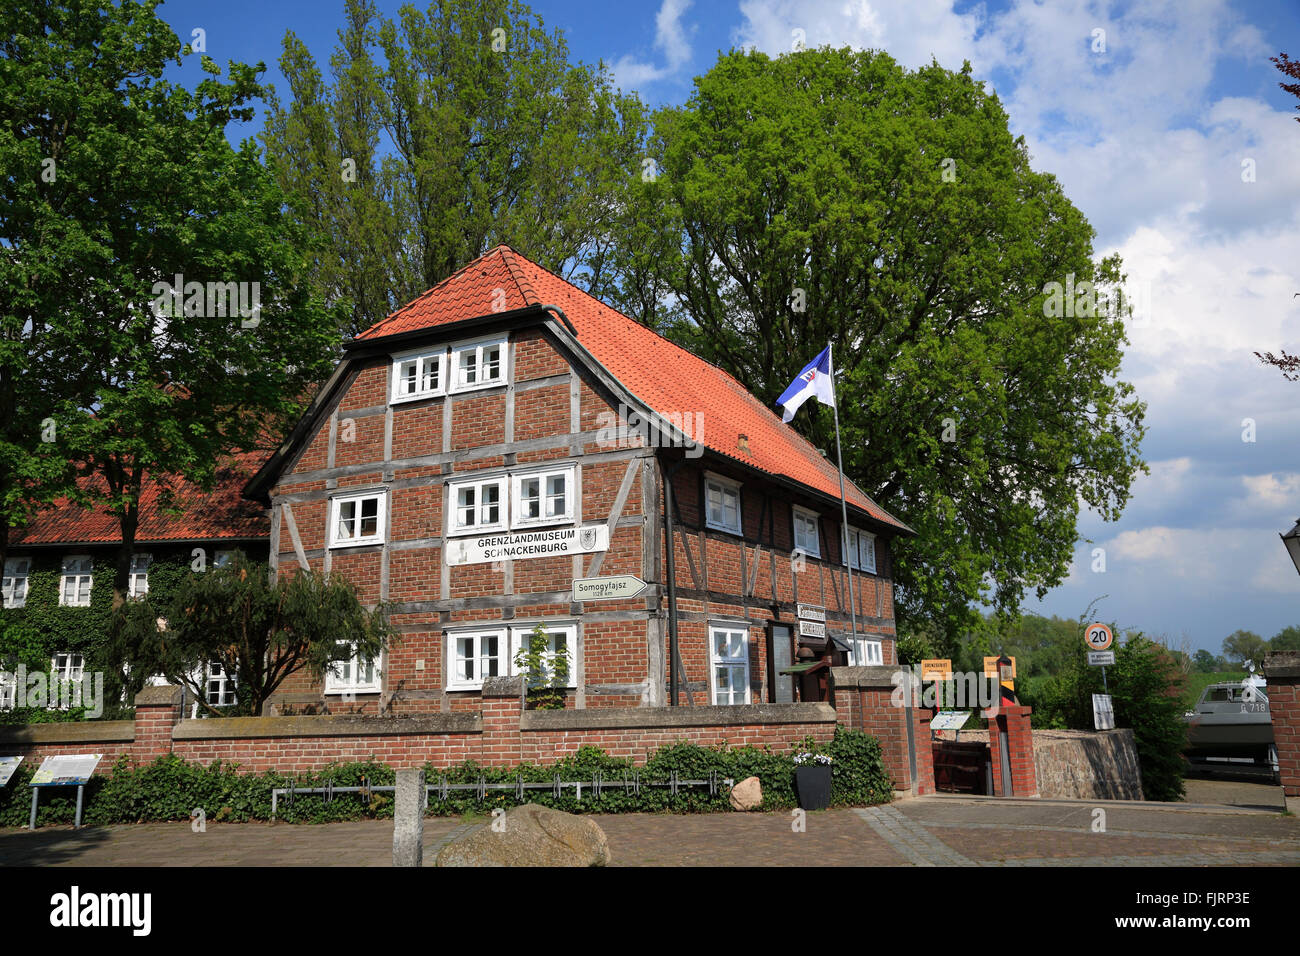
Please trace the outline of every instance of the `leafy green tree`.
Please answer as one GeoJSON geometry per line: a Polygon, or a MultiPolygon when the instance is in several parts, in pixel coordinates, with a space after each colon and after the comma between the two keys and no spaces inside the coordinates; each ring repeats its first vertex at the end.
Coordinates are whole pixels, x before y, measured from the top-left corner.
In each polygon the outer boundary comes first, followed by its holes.
{"type": "Polygon", "coordinates": [[[1205,649],[1199,649],[1193,656],[1193,666],[1197,673],[1214,673],[1221,670],[1226,669],[1227,663],[1224,659],[1213,654],[1205,649]]]}
{"type": "Polygon", "coordinates": [[[1291,650],[1300,650],[1300,627],[1294,626],[1289,626],[1279,631],[1268,643],[1268,650],[1272,651],[1291,650]]]}
{"type": "MultiPolygon", "coordinates": [[[[933,65],[909,73],[885,54],[821,48],[778,57],[733,51],[720,57],[684,107],[656,112],[650,149],[661,175],[638,186],[611,263],[619,306],[725,368],[765,402],[772,402],[812,356],[833,341],[846,474],[920,533],[896,543],[899,627],[911,632],[929,623],[950,651],[956,636],[977,624],[980,602],[1011,618],[1028,591],[1041,595],[1064,579],[1073,554],[1080,503],[1111,521],[1121,513],[1137,473],[1145,407],[1118,376],[1124,335],[1120,261],[1094,258],[1093,230],[1052,176],[1032,170],[1025,142],[1011,135],[1003,107],[970,74],[933,65]]],[[[794,420],[816,446],[832,447],[831,415],[827,409],[794,420]]]]}
{"type": "Polygon", "coordinates": [[[137,689],[147,675],[162,674],[170,683],[185,686],[205,711],[219,713],[206,700],[201,669],[209,662],[219,662],[226,673],[235,675],[238,712],[260,715],[267,701],[290,675],[306,670],[314,681],[322,680],[333,663],[356,656],[375,661],[396,636],[383,607],[370,611],[360,604],[354,586],[340,575],[324,575],[317,571],[279,574],[273,581],[265,564],[248,561],[241,553],[225,566],[189,574],[166,604],[156,604],[149,595],[117,607],[111,631],[111,659],[116,667],[130,667],[137,689]]]}
{"type": "Polygon", "coordinates": [[[1256,633],[1240,629],[1224,639],[1222,646],[1223,655],[1232,664],[1244,666],[1247,661],[1254,662],[1257,666],[1262,663],[1264,655],[1270,646],[1266,640],[1256,633]]]}
{"type": "MultiPolygon", "coordinates": [[[[231,63],[227,82],[214,62],[203,57],[204,78],[192,92],[162,79],[163,70],[190,52],[155,12],[156,0],[105,5],[91,0],[55,0],[49,3],[6,5],[0,15],[0,35],[7,36],[0,78],[6,121],[0,134],[0,159],[12,200],[3,216],[7,275],[20,289],[9,294],[4,322],[8,329],[39,311],[36,330],[0,355],[9,376],[38,365],[33,387],[50,383],[59,452],[77,464],[93,502],[117,517],[123,537],[114,580],[119,602],[125,594],[143,484],[157,483],[166,505],[171,475],[182,475],[208,488],[225,453],[273,440],[280,426],[299,410],[304,392],[327,372],[337,345],[336,320],[312,297],[303,276],[311,254],[308,238],[284,213],[284,198],[249,140],[235,150],[225,137],[228,123],[251,119],[260,67],[231,63]]],[[[23,428],[44,410],[24,413],[23,428]]]]}
{"type": "Polygon", "coordinates": [[[332,239],[313,273],[317,287],[329,300],[348,303],[347,331],[363,330],[499,242],[511,245],[547,268],[596,287],[602,282],[614,218],[632,181],[643,173],[644,108],[637,97],[615,91],[605,68],[570,64],[562,35],[549,32],[518,0],[436,0],[424,11],[404,5],[396,20],[379,17],[373,0],[345,0],[345,21],[327,79],[301,39],[291,32],[284,37],[281,68],[288,82],[288,101],[271,94],[264,138],[268,162],[283,187],[297,197],[296,212],[313,231],[332,239]]]}

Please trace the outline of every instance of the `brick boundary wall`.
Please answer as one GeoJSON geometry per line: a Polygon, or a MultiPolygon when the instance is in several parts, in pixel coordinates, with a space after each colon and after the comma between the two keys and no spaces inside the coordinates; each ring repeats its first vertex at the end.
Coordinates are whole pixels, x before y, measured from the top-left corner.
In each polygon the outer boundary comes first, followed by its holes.
{"type": "Polygon", "coordinates": [[[1266,653],[1263,667],[1274,739],[1287,811],[1300,814],[1300,651],[1282,651],[1266,653]]]}
{"type": "Polygon", "coordinates": [[[480,711],[385,718],[345,715],[181,720],[182,698],[180,687],[150,687],[136,697],[136,721],[93,722],[0,726],[0,754],[22,753],[32,764],[51,754],[103,753],[97,772],[108,773],[123,753],[142,766],[169,752],[194,763],[233,762],[246,771],[310,771],[335,763],[373,759],[398,769],[417,768],[427,763],[447,768],[469,759],[485,766],[508,767],[523,762],[542,763],[575,753],[580,746],[591,745],[642,764],[657,748],[684,740],[704,746],[751,745],[787,750],[809,735],[824,744],[834,736],[837,712],[826,703],[762,704],[758,705],[523,711],[521,678],[489,678],[483,689],[480,711]]]}

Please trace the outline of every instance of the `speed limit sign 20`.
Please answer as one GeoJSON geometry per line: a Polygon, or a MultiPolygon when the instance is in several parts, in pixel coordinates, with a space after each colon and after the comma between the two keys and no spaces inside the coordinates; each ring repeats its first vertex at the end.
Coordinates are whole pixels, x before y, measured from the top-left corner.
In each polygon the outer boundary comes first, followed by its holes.
{"type": "Polygon", "coordinates": [[[1101,623],[1093,623],[1088,626],[1085,633],[1085,641],[1091,651],[1103,651],[1109,649],[1113,642],[1113,634],[1108,625],[1101,623]]]}

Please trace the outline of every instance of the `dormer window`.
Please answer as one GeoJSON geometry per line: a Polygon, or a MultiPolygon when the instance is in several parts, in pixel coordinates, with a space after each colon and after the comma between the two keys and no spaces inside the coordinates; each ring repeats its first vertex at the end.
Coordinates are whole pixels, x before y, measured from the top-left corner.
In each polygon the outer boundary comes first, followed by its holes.
{"type": "Polygon", "coordinates": [[[433,352],[428,351],[402,354],[394,357],[391,388],[392,402],[405,402],[444,394],[446,389],[445,376],[446,350],[441,349],[433,352]]]}
{"type": "Polygon", "coordinates": [[[450,390],[454,392],[473,390],[503,384],[507,377],[506,338],[498,338],[456,345],[451,348],[452,377],[450,390]]]}

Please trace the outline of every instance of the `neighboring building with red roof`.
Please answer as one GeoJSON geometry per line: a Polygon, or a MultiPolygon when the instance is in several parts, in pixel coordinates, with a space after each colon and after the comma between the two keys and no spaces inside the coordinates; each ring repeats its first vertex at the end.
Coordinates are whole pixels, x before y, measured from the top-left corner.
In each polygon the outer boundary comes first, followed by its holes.
{"type": "MultiPolygon", "coordinates": [[[[25,624],[45,646],[51,672],[71,681],[96,670],[110,670],[103,653],[113,595],[113,578],[122,536],[117,518],[102,509],[69,503],[66,498],[37,513],[27,526],[12,530],[3,565],[2,621],[25,624]]],[[[243,487],[269,456],[265,451],[234,455],[218,468],[214,488],[208,493],[183,478],[173,482],[170,502],[165,502],[159,485],[146,479],[143,487],[129,585],[130,596],[143,595],[161,575],[167,582],[163,594],[176,582],[178,572],[221,564],[238,549],[257,560],[266,560],[270,523],[265,509],[242,496],[243,487]]],[[[4,668],[10,649],[0,645],[0,711],[14,705],[12,674],[4,668]]],[[[217,669],[208,681],[210,699],[216,704],[233,704],[233,686],[217,669]]]]}
{"type": "Polygon", "coordinates": [[[245,493],[270,508],[272,564],[343,572],[369,601],[386,603],[404,636],[377,666],[358,661],[318,688],[301,681],[280,700],[281,709],[375,709],[386,712],[473,709],[484,678],[514,673],[516,654],[539,623],[548,635],[550,654],[568,656],[568,704],[576,707],[779,702],[821,693],[815,672],[795,678],[783,671],[795,663],[894,663],[891,540],[913,532],[846,480],[850,568],[846,563],[837,471],[816,449],[726,373],[503,246],[498,246],[346,345],[346,356],[284,444],[249,483],[245,493]],[[799,625],[799,611],[824,612],[825,628],[799,625]],[[848,613],[851,574],[857,614],[848,613]]]}

